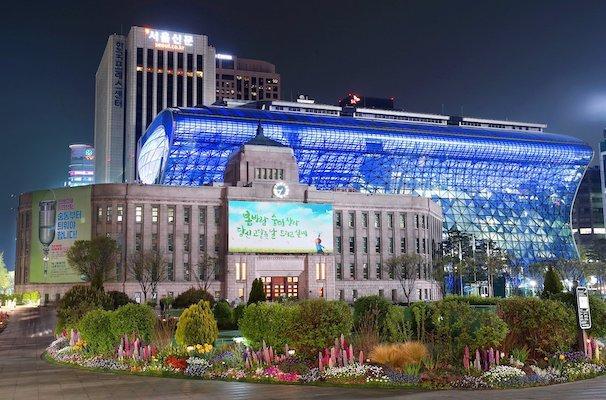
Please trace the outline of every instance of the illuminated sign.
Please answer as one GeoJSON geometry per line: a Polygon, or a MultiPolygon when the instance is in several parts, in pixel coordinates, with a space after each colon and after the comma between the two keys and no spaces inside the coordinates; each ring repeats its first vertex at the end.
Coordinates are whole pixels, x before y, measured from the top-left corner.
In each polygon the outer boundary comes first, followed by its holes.
{"type": "Polygon", "coordinates": [[[84,154],[84,158],[87,160],[94,160],[95,158],[95,154],[94,149],[86,149],[84,154]]]}
{"type": "Polygon", "coordinates": [[[146,38],[154,41],[154,47],[159,49],[176,50],[185,50],[186,47],[193,47],[193,35],[185,34],[163,31],[154,30],[145,28],[146,38]]]}
{"type": "Polygon", "coordinates": [[[118,108],[123,108],[124,88],[124,67],[125,47],[125,43],[121,41],[116,41],[114,48],[114,54],[113,77],[113,98],[114,106],[118,108]]]}
{"type": "Polygon", "coordinates": [[[331,204],[309,203],[247,201],[231,200],[229,204],[228,221],[228,251],[234,253],[283,253],[324,254],[333,252],[333,208],[331,204]]]}
{"type": "Polygon", "coordinates": [[[224,54],[216,54],[215,57],[216,59],[225,60],[233,60],[233,56],[232,55],[224,54]]]}

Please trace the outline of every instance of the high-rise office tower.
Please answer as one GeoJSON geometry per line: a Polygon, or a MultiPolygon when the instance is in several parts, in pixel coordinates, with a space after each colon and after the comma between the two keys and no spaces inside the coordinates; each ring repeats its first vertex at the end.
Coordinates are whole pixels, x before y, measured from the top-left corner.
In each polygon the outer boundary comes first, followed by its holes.
{"type": "Polygon", "coordinates": [[[216,54],[216,100],[219,101],[226,99],[245,100],[281,100],[281,79],[280,74],[276,72],[276,68],[274,64],[261,60],[247,59],[225,54],[216,54]]]}
{"type": "Polygon", "coordinates": [[[95,151],[92,146],[84,144],[73,144],[69,146],[70,150],[70,161],[68,175],[67,186],[71,187],[89,185],[94,183],[95,179],[95,151]]]}
{"type": "Polygon", "coordinates": [[[215,100],[215,49],[209,45],[207,36],[174,32],[133,26],[127,36],[114,34],[109,38],[96,74],[95,115],[96,183],[130,182],[135,180],[136,144],[148,125],[159,112],[168,107],[187,107],[212,104],[215,100]]]}

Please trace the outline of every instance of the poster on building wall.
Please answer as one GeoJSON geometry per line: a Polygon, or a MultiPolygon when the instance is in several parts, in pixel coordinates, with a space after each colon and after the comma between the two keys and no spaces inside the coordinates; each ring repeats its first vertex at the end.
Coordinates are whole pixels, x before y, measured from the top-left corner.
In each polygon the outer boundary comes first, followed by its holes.
{"type": "Polygon", "coordinates": [[[82,281],[80,275],[67,264],[66,253],[75,240],[91,240],[91,185],[82,187],[66,188],[38,191],[32,193],[32,216],[30,250],[30,261],[29,282],[34,283],[76,283],[82,281]]]}
{"type": "Polygon", "coordinates": [[[234,253],[307,253],[320,254],[333,252],[333,208],[331,204],[278,202],[244,201],[229,201],[228,225],[229,223],[228,251],[234,253]]]}

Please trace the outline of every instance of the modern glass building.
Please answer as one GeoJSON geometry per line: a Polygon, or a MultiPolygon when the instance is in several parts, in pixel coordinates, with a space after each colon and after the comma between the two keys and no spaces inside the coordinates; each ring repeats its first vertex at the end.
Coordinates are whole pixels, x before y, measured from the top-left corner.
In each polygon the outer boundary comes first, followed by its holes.
{"type": "Polygon", "coordinates": [[[326,190],[342,189],[374,193],[400,193],[430,197],[441,204],[444,214],[444,230],[456,229],[470,235],[476,240],[491,241],[525,264],[553,257],[576,258],[577,252],[570,225],[572,204],[580,181],[593,155],[591,147],[579,139],[563,135],[542,132],[542,126],[504,125],[496,121],[421,115],[392,112],[383,120],[365,118],[359,111],[345,117],[333,107],[326,110],[310,106],[311,113],[306,114],[262,106],[266,109],[234,107],[170,108],[159,114],[139,141],[138,177],[145,184],[197,186],[221,182],[229,155],[254,136],[260,123],[265,135],[293,148],[299,166],[301,182],[326,190]]]}

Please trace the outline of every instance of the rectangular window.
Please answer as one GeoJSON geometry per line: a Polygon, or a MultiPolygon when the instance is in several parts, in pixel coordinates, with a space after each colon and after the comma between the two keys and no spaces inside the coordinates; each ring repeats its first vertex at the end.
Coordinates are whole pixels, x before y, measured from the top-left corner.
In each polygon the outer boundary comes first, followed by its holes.
{"type": "Polygon", "coordinates": [[[342,241],[340,236],[336,236],[335,239],[335,249],[336,253],[341,253],[342,251],[342,241]]]}
{"type": "Polygon", "coordinates": [[[355,237],[349,237],[349,252],[351,253],[355,253],[355,237]]]}
{"type": "Polygon", "coordinates": [[[406,227],[406,213],[400,213],[399,216],[399,225],[401,229],[407,228],[406,227]]]}
{"type": "Polygon", "coordinates": [[[152,216],[152,223],[156,223],[158,222],[159,210],[158,206],[152,206],[151,212],[152,216]]]}
{"type": "Polygon", "coordinates": [[[382,279],[382,265],[381,263],[377,263],[376,266],[376,278],[378,279],[382,279]]]}
{"type": "Polygon", "coordinates": [[[216,206],[214,208],[214,219],[215,225],[219,225],[220,219],[220,207],[216,206]]]}
{"type": "Polygon", "coordinates": [[[420,252],[420,239],[418,238],[416,238],[416,253],[419,254],[420,252]]]}
{"type": "Polygon", "coordinates": [[[366,254],[368,253],[368,237],[363,237],[363,253],[366,254]]]}
{"type": "Polygon", "coordinates": [[[376,228],[380,228],[381,226],[381,222],[380,213],[375,213],[374,216],[374,227],[376,228]]]}
{"type": "Polygon", "coordinates": [[[167,220],[169,224],[173,224],[175,219],[175,207],[173,206],[169,206],[167,209],[167,220]]]}
{"type": "Polygon", "coordinates": [[[246,264],[245,262],[239,263],[241,262],[237,262],[235,263],[236,271],[236,279],[237,281],[241,281],[246,280],[246,275],[247,273],[246,268],[246,264]]]}
{"type": "Polygon", "coordinates": [[[385,290],[381,289],[379,291],[379,297],[384,298],[384,291],[385,290]]]}
{"type": "Polygon", "coordinates": [[[184,239],[183,247],[184,245],[184,250],[185,252],[189,252],[190,250],[190,235],[186,233],[184,236],[183,241],[184,239]]]}
{"type": "Polygon", "coordinates": [[[362,223],[364,228],[368,228],[368,213],[364,212],[363,214],[362,212],[362,223]]]}
{"type": "Polygon", "coordinates": [[[400,251],[401,253],[405,253],[407,252],[406,243],[406,238],[401,238],[400,241],[400,251]]]}
{"type": "Polygon", "coordinates": [[[351,263],[349,267],[349,274],[351,279],[355,279],[355,264],[353,263],[351,263]]]}
{"type": "Polygon", "coordinates": [[[108,205],[106,211],[106,221],[107,223],[111,223],[112,219],[112,206],[110,205],[108,205]]]}
{"type": "Polygon", "coordinates": [[[190,221],[191,207],[184,207],[183,210],[183,216],[184,224],[188,225],[190,221]]]}
{"type": "Polygon", "coordinates": [[[358,297],[358,293],[357,289],[353,289],[352,294],[353,300],[356,300],[358,297]]]}
{"type": "Polygon", "coordinates": [[[169,262],[167,265],[167,277],[169,281],[174,281],[174,267],[173,262],[169,262]]]}
{"type": "Polygon", "coordinates": [[[158,251],[158,234],[156,233],[152,233],[152,250],[154,251],[158,251]]]}
{"type": "Polygon", "coordinates": [[[206,222],[206,207],[199,206],[199,225],[204,225],[206,222]]]}
{"type": "Polygon", "coordinates": [[[135,250],[137,251],[141,251],[142,249],[142,236],[140,233],[136,233],[135,238],[135,250]]]}
{"type": "Polygon", "coordinates": [[[349,212],[348,215],[348,225],[350,228],[354,228],[355,224],[355,214],[353,212],[349,212]]]}
{"type": "Polygon", "coordinates": [[[217,253],[219,252],[219,235],[217,234],[215,234],[214,239],[214,252],[217,253]]]}
{"type": "Polygon", "coordinates": [[[98,221],[102,221],[103,213],[103,207],[99,206],[97,208],[97,215],[98,221]]]}
{"type": "Polygon", "coordinates": [[[117,208],[117,222],[122,222],[123,218],[123,207],[122,205],[118,205],[117,208]]]}
{"type": "Polygon", "coordinates": [[[173,107],[173,92],[174,88],[173,86],[175,73],[174,75],[174,52],[168,52],[167,73],[167,107],[173,107]]]}
{"type": "Polygon", "coordinates": [[[429,295],[428,290],[426,287],[424,290],[424,298],[425,300],[429,300],[429,295]]]}
{"type": "Polygon", "coordinates": [[[340,263],[336,263],[335,266],[336,271],[336,275],[337,279],[343,279],[343,275],[342,264],[340,263]]]}
{"type": "Polygon", "coordinates": [[[392,289],[392,295],[391,293],[392,301],[392,302],[396,303],[398,301],[397,290],[398,289],[392,289]]]}
{"type": "Polygon", "coordinates": [[[394,252],[394,239],[395,238],[391,237],[389,239],[389,246],[388,250],[390,254],[393,254],[394,252]]]}
{"type": "Polygon", "coordinates": [[[168,251],[171,252],[174,250],[174,235],[171,233],[169,233],[168,236],[168,251]]]}
{"type": "Polygon", "coordinates": [[[325,280],[325,263],[316,263],[316,280],[325,280]]]}
{"type": "Polygon", "coordinates": [[[367,263],[364,263],[363,266],[363,275],[364,279],[369,279],[369,268],[367,263]]]}
{"type": "Polygon", "coordinates": [[[388,229],[393,229],[393,215],[392,213],[388,213],[387,215],[387,219],[388,229]]]}
{"type": "Polygon", "coordinates": [[[426,227],[426,222],[425,215],[422,215],[421,218],[421,227],[424,228],[426,227]]]}
{"type": "Polygon", "coordinates": [[[200,253],[204,253],[206,250],[206,241],[205,236],[204,234],[200,234],[199,237],[199,251],[200,253]]]}
{"type": "Polygon", "coordinates": [[[342,215],[340,211],[335,213],[335,223],[336,227],[341,227],[342,223],[342,215]]]}
{"type": "Polygon", "coordinates": [[[426,254],[427,250],[426,244],[426,240],[424,237],[422,240],[422,250],[423,254],[426,254]]]}
{"type": "Polygon", "coordinates": [[[421,300],[422,300],[422,289],[418,289],[418,299],[421,300]]]}
{"type": "Polygon", "coordinates": [[[141,206],[136,206],[135,209],[135,222],[138,223],[142,223],[143,219],[143,207],[141,206]]]}
{"type": "Polygon", "coordinates": [[[376,253],[380,253],[381,251],[381,238],[379,237],[378,236],[375,240],[375,251],[376,253]]]}
{"type": "Polygon", "coordinates": [[[419,228],[419,215],[417,214],[415,214],[415,228],[419,228]]]}
{"type": "Polygon", "coordinates": [[[340,289],[339,292],[339,300],[344,301],[345,299],[345,293],[343,289],[340,289]]]}
{"type": "Polygon", "coordinates": [[[183,267],[184,265],[184,277],[185,281],[190,281],[191,279],[191,270],[190,265],[188,262],[184,262],[183,267]]]}

